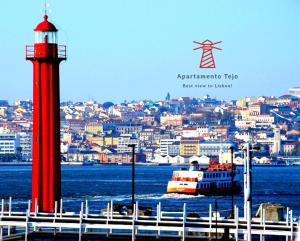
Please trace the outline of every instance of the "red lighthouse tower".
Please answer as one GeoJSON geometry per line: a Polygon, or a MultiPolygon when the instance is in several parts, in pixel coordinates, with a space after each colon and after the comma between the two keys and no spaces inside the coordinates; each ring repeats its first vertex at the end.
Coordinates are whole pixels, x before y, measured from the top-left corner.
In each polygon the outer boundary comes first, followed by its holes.
{"type": "Polygon", "coordinates": [[[26,60],[30,60],[33,64],[33,116],[32,153],[32,211],[38,206],[38,210],[44,212],[55,212],[55,201],[59,201],[61,197],[60,151],[60,109],[59,86],[59,65],[61,61],[66,60],[66,46],[57,45],[57,29],[52,23],[48,21],[48,17],[45,13],[44,20],[35,27],[35,42],[33,46],[26,46],[26,60]]]}

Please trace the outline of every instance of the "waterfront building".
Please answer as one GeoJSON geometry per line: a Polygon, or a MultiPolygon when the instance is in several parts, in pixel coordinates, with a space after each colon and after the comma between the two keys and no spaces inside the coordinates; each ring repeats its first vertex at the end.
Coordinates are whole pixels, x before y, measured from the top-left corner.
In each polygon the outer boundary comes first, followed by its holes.
{"type": "Polygon", "coordinates": [[[139,150],[139,143],[138,139],[134,138],[131,134],[121,134],[119,138],[118,139],[117,152],[120,153],[130,153],[132,152],[132,148],[127,145],[133,144],[136,145],[136,150],[139,150]]]}
{"type": "Polygon", "coordinates": [[[222,141],[206,141],[204,142],[200,142],[199,145],[199,155],[212,156],[219,156],[219,153],[222,152],[229,152],[230,148],[233,144],[232,142],[226,141],[220,142],[222,141]]]}
{"type": "Polygon", "coordinates": [[[0,155],[12,155],[17,154],[18,151],[20,151],[20,138],[18,134],[12,133],[0,133],[0,155]]]}
{"type": "Polygon", "coordinates": [[[201,155],[200,154],[199,142],[200,138],[182,138],[180,142],[180,155],[186,157],[197,156],[201,155]]]}
{"type": "Polygon", "coordinates": [[[176,156],[180,154],[180,141],[177,139],[161,139],[160,142],[160,155],[163,156],[168,156],[166,155],[172,156],[176,156]]]}
{"type": "Polygon", "coordinates": [[[32,135],[29,131],[29,133],[22,132],[20,133],[19,134],[19,140],[20,150],[23,162],[24,161],[30,161],[32,158],[32,135]]]}

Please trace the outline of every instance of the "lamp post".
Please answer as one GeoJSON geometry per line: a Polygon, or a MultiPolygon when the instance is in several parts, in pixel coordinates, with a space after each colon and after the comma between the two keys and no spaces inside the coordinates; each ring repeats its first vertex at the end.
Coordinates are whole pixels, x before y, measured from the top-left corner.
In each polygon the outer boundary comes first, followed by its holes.
{"type": "Polygon", "coordinates": [[[230,146],[231,156],[231,216],[234,220],[234,189],[233,185],[234,177],[233,168],[234,170],[233,158],[234,146],[230,146]]]}
{"type": "Polygon", "coordinates": [[[244,192],[244,206],[246,210],[244,210],[244,215],[247,220],[247,241],[251,241],[252,240],[251,229],[252,209],[252,152],[261,149],[257,146],[249,144],[251,143],[246,143],[243,149],[244,151],[244,155],[247,157],[244,159],[245,163],[244,164],[246,177],[244,180],[245,185],[243,186],[245,187],[244,192]]]}
{"type": "Polygon", "coordinates": [[[132,148],[132,209],[133,211],[135,200],[135,144],[129,144],[128,147],[132,148]]]}

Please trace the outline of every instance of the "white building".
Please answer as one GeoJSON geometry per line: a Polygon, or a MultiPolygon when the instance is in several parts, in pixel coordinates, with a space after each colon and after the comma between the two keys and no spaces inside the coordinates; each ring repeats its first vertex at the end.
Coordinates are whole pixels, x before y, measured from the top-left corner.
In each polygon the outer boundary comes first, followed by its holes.
{"type": "Polygon", "coordinates": [[[7,133],[1,133],[0,136],[0,155],[7,154],[16,154],[20,146],[19,135],[15,134],[7,133]]]}
{"type": "Polygon", "coordinates": [[[228,142],[220,142],[212,141],[209,141],[205,142],[200,142],[199,146],[200,150],[199,152],[201,157],[202,155],[207,156],[219,156],[220,151],[227,152],[231,149],[229,149],[232,145],[232,143],[228,142]]]}
{"type": "Polygon", "coordinates": [[[119,138],[118,139],[117,152],[120,153],[130,153],[132,152],[132,148],[127,146],[130,144],[134,144],[136,147],[135,146],[136,153],[138,152],[139,148],[139,143],[138,139],[133,138],[131,134],[121,134],[119,138]]]}
{"type": "Polygon", "coordinates": [[[271,151],[275,154],[279,154],[281,150],[281,138],[280,129],[276,128],[274,131],[273,146],[273,150],[271,151]]]}
{"type": "Polygon", "coordinates": [[[175,156],[179,155],[180,151],[180,141],[177,139],[161,139],[160,142],[160,155],[163,156],[167,156],[167,155],[171,156],[175,156]]]}
{"type": "Polygon", "coordinates": [[[21,132],[23,133],[19,133],[19,143],[21,150],[22,159],[25,160],[30,160],[32,157],[32,134],[30,133],[21,132]]]}

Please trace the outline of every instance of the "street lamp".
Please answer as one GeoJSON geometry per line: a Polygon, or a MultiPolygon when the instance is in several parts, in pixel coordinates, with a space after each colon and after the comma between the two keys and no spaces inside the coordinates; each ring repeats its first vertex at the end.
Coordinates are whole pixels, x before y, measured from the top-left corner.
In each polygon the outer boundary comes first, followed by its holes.
{"type": "Polygon", "coordinates": [[[137,145],[133,144],[128,144],[128,147],[132,148],[132,213],[133,211],[135,200],[135,146],[137,145]]]}
{"type": "Polygon", "coordinates": [[[230,149],[231,153],[231,216],[234,220],[234,189],[233,185],[234,177],[233,169],[234,169],[233,159],[233,155],[234,149],[235,149],[233,145],[231,145],[229,149],[230,149]]]}
{"type": "Polygon", "coordinates": [[[247,158],[244,158],[244,170],[245,168],[244,175],[244,216],[247,220],[247,241],[251,241],[252,239],[251,232],[251,228],[252,208],[252,152],[258,150],[260,150],[260,147],[256,145],[251,145],[250,143],[246,143],[243,147],[244,155],[247,158]]]}

